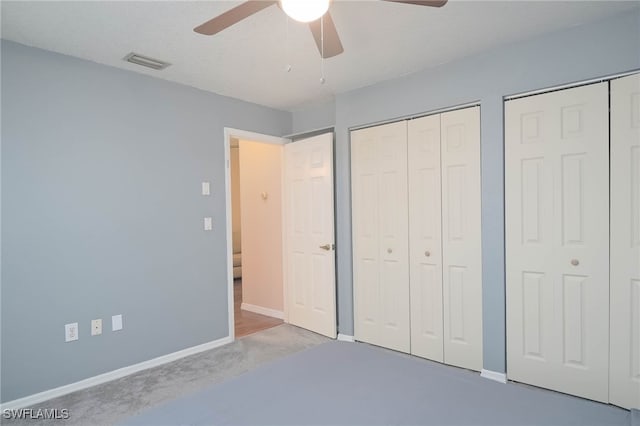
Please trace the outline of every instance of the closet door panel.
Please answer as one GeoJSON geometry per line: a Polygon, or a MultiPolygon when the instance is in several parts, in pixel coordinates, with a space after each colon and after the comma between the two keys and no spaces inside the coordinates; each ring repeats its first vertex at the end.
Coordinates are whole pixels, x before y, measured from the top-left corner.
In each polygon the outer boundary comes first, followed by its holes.
{"type": "Polygon", "coordinates": [[[509,378],[601,401],[608,401],[609,280],[608,259],[609,190],[608,145],[608,92],[606,82],[513,100],[505,103],[505,188],[507,311],[507,361],[509,378]]]}
{"type": "Polygon", "coordinates": [[[610,277],[611,293],[610,356],[610,402],[623,407],[640,409],[640,73],[611,81],[611,241],[610,260],[611,266],[610,277]]]}
{"type": "Polygon", "coordinates": [[[375,134],[368,129],[355,132],[351,134],[352,180],[352,211],[354,287],[355,302],[354,306],[355,322],[355,335],[358,340],[369,342],[377,341],[377,330],[379,326],[380,287],[379,262],[378,207],[379,203],[378,172],[375,134]]]}
{"type": "Polygon", "coordinates": [[[481,246],[480,137],[480,122],[479,107],[473,107],[441,114],[442,216],[442,256],[444,327],[443,334],[445,363],[479,371],[482,367],[482,279],[481,246]]]}
{"type": "Polygon", "coordinates": [[[406,122],[399,122],[352,132],[352,192],[353,236],[355,303],[355,338],[359,340],[401,351],[408,352],[410,347],[408,244],[407,191],[407,137],[406,122]]]}
{"type": "Polygon", "coordinates": [[[411,353],[432,360],[443,362],[443,310],[442,287],[441,217],[440,114],[410,120],[408,124],[408,163],[409,185],[410,273],[411,315],[411,353]]]}

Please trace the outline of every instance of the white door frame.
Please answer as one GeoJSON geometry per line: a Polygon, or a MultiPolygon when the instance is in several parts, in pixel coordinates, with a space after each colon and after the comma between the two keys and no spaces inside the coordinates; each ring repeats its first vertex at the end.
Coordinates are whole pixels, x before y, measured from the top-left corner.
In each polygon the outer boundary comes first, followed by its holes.
{"type": "MultiPolygon", "coordinates": [[[[233,275],[232,215],[231,190],[230,156],[231,140],[233,138],[271,144],[283,145],[292,141],[290,139],[247,131],[224,127],[224,134],[225,176],[225,199],[227,258],[228,304],[228,317],[229,337],[233,342],[235,338],[234,292],[233,284],[234,280],[233,275]]],[[[287,289],[286,277],[283,283],[283,300],[286,301],[287,289]]],[[[288,311],[287,304],[284,302],[284,321],[288,323],[288,311]]],[[[281,169],[281,182],[285,178],[281,169]]],[[[283,226],[283,239],[285,230],[283,226]]],[[[284,267],[284,256],[283,258],[283,269],[284,267]]]]}

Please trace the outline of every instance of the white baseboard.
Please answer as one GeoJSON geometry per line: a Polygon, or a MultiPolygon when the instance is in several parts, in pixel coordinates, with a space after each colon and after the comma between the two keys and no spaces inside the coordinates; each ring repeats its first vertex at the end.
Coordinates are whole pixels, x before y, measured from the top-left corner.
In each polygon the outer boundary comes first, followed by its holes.
{"type": "Polygon", "coordinates": [[[259,306],[246,303],[243,302],[241,305],[241,309],[244,310],[264,315],[280,319],[284,319],[284,311],[279,311],[272,309],[259,306]]]}
{"type": "Polygon", "coordinates": [[[232,342],[232,338],[228,336],[217,340],[188,348],[152,359],[105,373],[76,382],[14,400],[6,402],[0,405],[0,411],[7,409],[16,409],[28,407],[51,399],[94,386],[130,375],[140,371],[155,367],[195,354],[225,345],[232,342]]]}
{"type": "Polygon", "coordinates": [[[353,342],[355,342],[354,336],[350,335],[347,335],[338,333],[337,338],[338,341],[353,342]]]}
{"type": "Polygon", "coordinates": [[[484,369],[482,369],[481,373],[481,377],[502,383],[507,383],[507,378],[506,374],[484,369]]]}

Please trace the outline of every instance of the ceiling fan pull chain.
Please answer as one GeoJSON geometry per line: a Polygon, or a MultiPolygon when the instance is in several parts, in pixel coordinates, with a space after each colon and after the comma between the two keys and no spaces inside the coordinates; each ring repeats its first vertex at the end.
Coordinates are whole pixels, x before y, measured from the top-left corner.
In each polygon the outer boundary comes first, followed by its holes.
{"type": "Polygon", "coordinates": [[[286,72],[290,72],[292,70],[291,59],[290,39],[289,34],[289,18],[285,13],[286,23],[286,62],[287,60],[286,72]]]}
{"type": "Polygon", "coordinates": [[[324,70],[324,15],[320,18],[321,30],[321,74],[320,83],[321,85],[325,83],[324,70]]]}

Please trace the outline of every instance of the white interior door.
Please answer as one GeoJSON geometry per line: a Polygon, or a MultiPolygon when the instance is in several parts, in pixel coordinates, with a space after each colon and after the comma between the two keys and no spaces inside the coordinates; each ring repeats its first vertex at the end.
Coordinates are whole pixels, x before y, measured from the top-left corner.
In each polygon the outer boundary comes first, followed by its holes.
{"type": "Polygon", "coordinates": [[[480,107],[473,107],[441,114],[442,214],[442,238],[444,329],[444,362],[450,364],[478,371],[482,369],[482,290],[481,203],[480,142],[480,107]]]}
{"type": "Polygon", "coordinates": [[[337,329],[336,308],[333,174],[333,133],[328,133],[287,144],[284,149],[285,155],[285,265],[286,313],[288,322],[335,339],[337,329]]]}
{"type": "Polygon", "coordinates": [[[398,122],[355,131],[351,135],[353,264],[355,304],[355,339],[405,352],[410,351],[408,236],[407,176],[407,122],[398,122]]]}
{"type": "Polygon", "coordinates": [[[611,225],[610,278],[611,292],[610,361],[610,402],[623,407],[640,409],[640,73],[611,81],[611,225]]]}
{"type": "Polygon", "coordinates": [[[608,84],[601,83],[508,101],[505,105],[505,185],[507,333],[507,365],[509,379],[528,383],[604,402],[608,401],[609,281],[609,215],[608,84]]]}
{"type": "Polygon", "coordinates": [[[440,148],[441,144],[440,115],[436,114],[408,121],[408,159],[410,272],[411,348],[412,354],[437,361],[443,362],[443,314],[441,216],[441,173],[440,148]]]}

